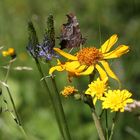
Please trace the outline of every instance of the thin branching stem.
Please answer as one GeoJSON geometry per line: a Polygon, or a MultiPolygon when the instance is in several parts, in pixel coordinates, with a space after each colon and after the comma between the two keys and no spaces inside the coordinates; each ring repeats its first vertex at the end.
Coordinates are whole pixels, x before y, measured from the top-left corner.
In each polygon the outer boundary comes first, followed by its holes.
{"type": "Polygon", "coordinates": [[[106,109],[105,112],[105,118],[106,130],[106,140],[108,140],[108,113],[106,109]]]}
{"type": "MultiPolygon", "coordinates": [[[[11,102],[16,116],[17,121],[16,121],[22,133],[27,140],[27,135],[24,129],[20,120],[20,117],[19,116],[15,105],[14,100],[10,91],[9,87],[7,85],[6,88],[11,102]]],[[[4,82],[7,84],[8,76],[9,78],[10,71],[12,64],[15,60],[14,59],[10,61],[8,67],[4,82]]]]}
{"type": "Polygon", "coordinates": [[[10,87],[6,87],[8,94],[12,104],[16,117],[18,125],[21,126],[21,123],[20,118],[17,111],[15,104],[10,91],[9,88],[10,87]]]}
{"type": "Polygon", "coordinates": [[[11,67],[14,61],[15,60],[11,60],[9,63],[8,67],[7,65],[7,70],[4,82],[7,83],[7,82],[9,75],[11,67]]]}
{"type": "Polygon", "coordinates": [[[113,122],[111,128],[111,133],[109,137],[109,140],[112,140],[113,135],[115,126],[118,116],[118,112],[116,112],[115,117],[114,115],[113,122]]]}

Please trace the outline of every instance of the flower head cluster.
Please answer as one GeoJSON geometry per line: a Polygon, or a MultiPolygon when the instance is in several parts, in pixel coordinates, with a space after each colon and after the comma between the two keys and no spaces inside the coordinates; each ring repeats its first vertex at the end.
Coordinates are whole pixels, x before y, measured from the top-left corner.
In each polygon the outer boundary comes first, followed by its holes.
{"type": "Polygon", "coordinates": [[[102,104],[103,109],[111,109],[111,112],[116,111],[124,112],[124,110],[126,106],[128,103],[132,103],[133,101],[133,99],[129,97],[133,96],[132,95],[129,91],[125,90],[108,90],[105,94],[104,98],[103,96],[102,99],[103,103],[102,104]]]}
{"type": "Polygon", "coordinates": [[[8,56],[12,56],[10,57],[15,58],[16,57],[16,53],[14,48],[9,48],[8,50],[4,51],[2,51],[2,55],[5,57],[8,56]]]}
{"type": "Polygon", "coordinates": [[[95,105],[97,100],[103,101],[102,102],[102,108],[105,109],[111,109],[111,112],[116,111],[124,112],[124,110],[126,106],[128,103],[132,103],[133,101],[133,99],[129,97],[133,96],[132,95],[129,91],[125,90],[110,90],[107,85],[107,79],[104,79],[103,81],[98,78],[97,80],[88,85],[89,87],[85,92],[85,94],[91,95],[91,96],[93,99],[93,104],[95,105]]]}
{"type": "Polygon", "coordinates": [[[67,71],[70,77],[77,76],[85,75],[89,75],[92,74],[95,69],[99,72],[101,79],[106,79],[104,78],[108,76],[107,75],[116,80],[119,82],[119,80],[118,78],[111,69],[107,61],[105,60],[110,59],[117,58],[126,53],[129,51],[129,47],[125,45],[119,45],[115,50],[111,51],[110,50],[116,42],[117,42],[118,38],[116,34],[114,34],[102,45],[100,49],[98,49],[94,47],[89,47],[81,49],[76,55],[72,55],[63,51],[62,50],[58,48],[54,48],[54,50],[64,57],[68,59],[68,61],[61,63],[59,60],[59,64],[58,64],[50,69],[49,74],[52,74],[55,70],[60,71],[67,71]],[[101,64],[103,67],[103,68],[100,66],[101,64]]]}
{"type": "MultiPolygon", "coordinates": [[[[87,103],[95,105],[98,99],[102,102],[102,109],[111,109],[111,111],[118,111],[123,112],[126,105],[133,102],[133,99],[131,99],[131,95],[132,95],[129,91],[125,90],[110,90],[108,83],[109,77],[114,79],[120,83],[119,79],[116,75],[111,69],[107,60],[111,59],[118,58],[129,51],[129,47],[125,45],[120,45],[112,51],[112,49],[115,44],[118,40],[117,34],[112,35],[108,40],[103,43],[99,49],[93,46],[91,47],[84,47],[74,54],[68,53],[62,50],[68,48],[72,48],[79,47],[85,43],[84,39],[80,31],[79,24],[75,15],[73,14],[67,14],[68,22],[62,25],[61,33],[60,38],[60,44],[61,48],[54,48],[55,44],[55,36],[53,18],[52,14],[48,17],[47,28],[45,33],[43,42],[39,43],[36,33],[32,23],[29,24],[29,32],[30,30],[29,43],[27,49],[34,58],[36,59],[40,58],[46,61],[51,60],[53,57],[58,58],[56,54],[57,53],[67,59],[63,62],[59,59],[57,59],[57,63],[56,66],[51,67],[48,74],[52,75],[55,70],[60,72],[64,71],[68,72],[69,82],[72,77],[86,76],[93,75],[97,72],[99,73],[99,78],[95,81],[91,82],[88,86],[88,88],[85,92],[85,94],[76,94],[87,103]],[[90,102],[87,101],[89,98],[90,102]]],[[[72,86],[66,86],[61,94],[66,97],[73,95],[79,91],[72,86]]]]}
{"type": "Polygon", "coordinates": [[[62,95],[66,97],[67,97],[76,93],[77,92],[79,91],[72,86],[67,86],[63,88],[65,89],[62,91],[61,92],[62,95]]]}
{"type": "MultiPolygon", "coordinates": [[[[97,100],[103,101],[102,102],[102,108],[105,109],[111,109],[111,111],[118,111],[123,112],[126,105],[134,101],[129,97],[131,97],[131,93],[129,91],[125,90],[109,90],[108,81],[109,77],[110,77],[116,80],[120,83],[119,79],[111,69],[108,62],[107,63],[107,59],[111,59],[118,58],[129,51],[129,47],[125,45],[120,45],[115,49],[111,51],[110,51],[114,44],[117,42],[118,38],[116,34],[114,34],[98,49],[94,47],[91,47],[83,48],[76,53],[75,55],[65,52],[62,50],[58,48],[54,48],[55,51],[64,57],[68,59],[66,62],[61,62],[58,58],[57,63],[57,65],[52,67],[49,71],[49,74],[51,74],[56,70],[61,72],[62,71],[67,71],[68,73],[69,79],[72,77],[77,76],[94,74],[92,73],[96,70],[97,70],[100,76],[97,80],[92,82],[88,85],[88,89],[84,93],[87,94],[91,96],[93,100],[93,104],[95,105],[97,100]]],[[[71,93],[71,88],[67,87],[67,89],[66,87],[62,93],[62,94],[67,97],[69,95],[73,94],[73,89],[71,93]]]]}

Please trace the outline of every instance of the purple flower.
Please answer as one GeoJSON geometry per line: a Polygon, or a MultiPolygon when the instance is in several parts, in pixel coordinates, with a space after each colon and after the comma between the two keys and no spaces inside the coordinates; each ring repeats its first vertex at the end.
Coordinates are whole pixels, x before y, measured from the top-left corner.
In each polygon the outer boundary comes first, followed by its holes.
{"type": "MultiPolygon", "coordinates": [[[[48,27],[46,34],[45,32],[44,38],[42,43],[39,43],[36,33],[35,29],[32,22],[29,22],[28,26],[29,32],[29,40],[28,44],[26,48],[29,53],[31,54],[34,59],[38,59],[39,58],[46,61],[51,60],[53,59],[51,58],[56,58],[58,57],[55,53],[53,49],[53,48],[55,45],[54,29],[55,28],[50,28],[50,31],[48,27]]],[[[53,23],[52,24],[53,26],[53,23]]]]}
{"type": "Polygon", "coordinates": [[[46,36],[45,34],[43,42],[39,45],[37,45],[38,51],[39,49],[38,53],[38,57],[42,59],[47,61],[52,59],[53,58],[58,58],[58,55],[56,55],[53,49],[55,43],[53,41],[49,41],[48,36],[47,38],[47,34],[46,36]]]}

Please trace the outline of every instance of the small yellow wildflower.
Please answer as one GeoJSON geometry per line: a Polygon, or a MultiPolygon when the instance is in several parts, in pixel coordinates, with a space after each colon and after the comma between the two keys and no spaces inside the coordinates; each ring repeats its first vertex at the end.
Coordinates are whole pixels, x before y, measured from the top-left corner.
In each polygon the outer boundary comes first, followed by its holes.
{"type": "Polygon", "coordinates": [[[72,86],[67,86],[63,88],[65,89],[62,91],[61,92],[62,95],[66,97],[67,97],[76,93],[77,92],[79,91],[72,86]]]}
{"type": "Polygon", "coordinates": [[[7,56],[15,57],[16,56],[15,49],[14,48],[10,48],[6,51],[2,51],[2,55],[6,57],[7,56]]]}
{"type": "Polygon", "coordinates": [[[52,74],[55,70],[59,71],[63,71],[66,70],[69,74],[70,77],[84,75],[90,75],[96,68],[99,73],[102,80],[103,79],[108,76],[107,75],[107,74],[111,77],[119,82],[119,80],[117,76],[114,73],[109,66],[108,62],[106,60],[108,59],[117,58],[126,53],[129,51],[129,47],[125,45],[121,45],[116,48],[115,50],[111,51],[110,50],[116,42],[117,42],[118,38],[116,34],[114,34],[102,45],[100,49],[98,49],[94,47],[89,48],[89,47],[81,49],[76,55],[72,55],[63,51],[62,50],[58,48],[54,48],[55,51],[66,58],[68,58],[68,61],[64,63],[62,63],[59,61],[57,65],[53,67],[49,70],[49,74],[52,74]],[[99,65],[100,63],[103,67],[103,68],[99,65]]]}
{"type": "Polygon", "coordinates": [[[105,97],[101,97],[103,98],[101,100],[103,101],[102,105],[103,109],[111,109],[111,112],[116,111],[124,112],[125,107],[128,103],[132,103],[133,101],[133,99],[129,97],[133,96],[132,95],[129,91],[125,90],[107,90],[109,91],[105,93],[105,97]]]}
{"type": "Polygon", "coordinates": [[[8,56],[8,52],[6,51],[2,51],[2,55],[5,57],[8,56]]]}
{"type": "Polygon", "coordinates": [[[107,82],[108,78],[103,79],[105,80],[100,80],[99,77],[96,81],[92,82],[90,83],[92,84],[87,85],[90,87],[86,90],[85,94],[91,95],[93,98],[93,100],[94,106],[95,104],[97,100],[97,99],[101,99],[101,96],[102,98],[104,94],[107,89],[107,82]]]}

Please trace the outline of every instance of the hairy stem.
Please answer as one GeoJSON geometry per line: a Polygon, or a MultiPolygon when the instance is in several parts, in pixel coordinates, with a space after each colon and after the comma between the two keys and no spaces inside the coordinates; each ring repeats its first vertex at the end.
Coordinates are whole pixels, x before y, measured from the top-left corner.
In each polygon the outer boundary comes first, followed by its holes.
{"type": "Polygon", "coordinates": [[[94,108],[91,108],[92,116],[95,123],[96,128],[99,136],[100,140],[105,140],[105,138],[102,127],[100,121],[101,120],[99,120],[94,108]]]}

